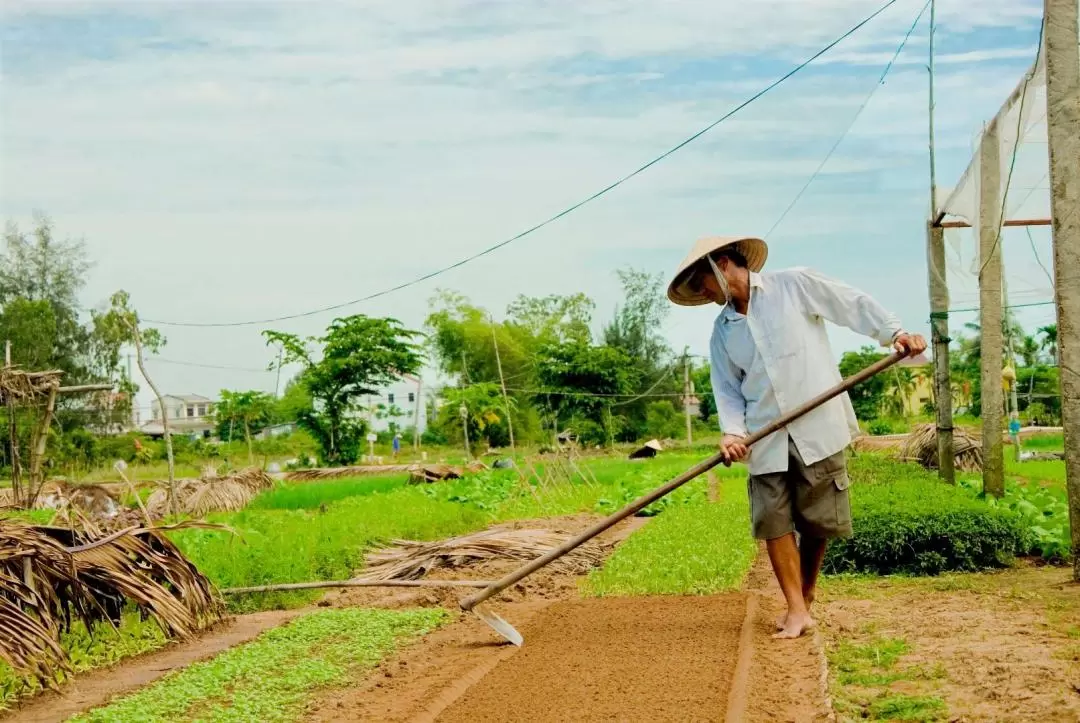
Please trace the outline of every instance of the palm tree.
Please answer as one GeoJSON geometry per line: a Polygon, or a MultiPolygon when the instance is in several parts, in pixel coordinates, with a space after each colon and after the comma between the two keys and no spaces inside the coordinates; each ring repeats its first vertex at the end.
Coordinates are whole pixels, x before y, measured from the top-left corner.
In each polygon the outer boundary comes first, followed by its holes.
{"type": "Polygon", "coordinates": [[[1025,367],[1033,367],[1038,365],[1040,361],[1041,344],[1032,336],[1024,336],[1022,341],[1016,349],[1025,367]]]}
{"type": "Polygon", "coordinates": [[[1051,324],[1041,327],[1038,331],[1041,337],[1042,348],[1050,355],[1055,365],[1059,365],[1057,335],[1057,324],[1051,324]]]}
{"type": "Polygon", "coordinates": [[[914,374],[910,368],[893,367],[893,374],[886,377],[887,383],[885,406],[888,413],[898,416],[908,417],[908,402],[915,390],[914,374]]]}

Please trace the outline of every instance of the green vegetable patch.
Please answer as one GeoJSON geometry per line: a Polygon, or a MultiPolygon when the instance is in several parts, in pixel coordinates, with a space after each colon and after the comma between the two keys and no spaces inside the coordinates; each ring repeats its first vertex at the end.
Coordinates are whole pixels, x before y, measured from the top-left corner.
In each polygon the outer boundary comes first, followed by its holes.
{"type": "Polygon", "coordinates": [[[188,720],[213,721],[290,721],[298,719],[311,696],[320,689],[352,683],[398,646],[412,638],[435,629],[449,617],[446,611],[438,609],[402,611],[359,609],[318,611],[266,632],[254,641],[227,651],[208,661],[194,664],[108,706],[90,711],[72,720],[84,723],[117,721],[188,720]]]}
{"type": "Polygon", "coordinates": [[[602,569],[593,572],[585,582],[585,594],[593,595],[706,594],[735,589],[741,586],[756,554],[757,547],[750,534],[745,475],[721,477],[718,500],[712,503],[706,499],[704,481],[690,482],[683,501],[671,505],[618,547],[602,569]]]}

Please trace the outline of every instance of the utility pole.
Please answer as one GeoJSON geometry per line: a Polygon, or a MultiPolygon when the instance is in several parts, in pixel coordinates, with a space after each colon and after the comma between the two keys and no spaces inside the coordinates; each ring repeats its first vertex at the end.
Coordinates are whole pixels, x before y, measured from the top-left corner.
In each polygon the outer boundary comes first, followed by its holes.
{"type": "MultiPolygon", "coordinates": [[[[16,419],[15,403],[13,397],[9,394],[5,394],[9,425],[9,442],[12,473],[12,481],[13,503],[18,508],[21,504],[21,473],[19,461],[19,454],[16,419]]],[[[5,341],[5,369],[10,371],[12,364],[12,345],[10,340],[5,341]]]]}
{"type": "Polygon", "coordinates": [[[984,492],[999,498],[1004,495],[1004,469],[1002,431],[1003,413],[1002,362],[1003,358],[1002,325],[1003,318],[1001,246],[1003,232],[1000,175],[998,116],[985,128],[980,145],[980,191],[978,228],[980,255],[979,291],[980,295],[981,359],[981,397],[983,476],[984,492]]]}
{"type": "Polygon", "coordinates": [[[422,387],[422,378],[416,377],[417,389],[414,410],[414,449],[418,450],[420,447],[420,434],[419,429],[421,404],[423,404],[421,395],[422,387]]]}
{"type": "Polygon", "coordinates": [[[496,359],[502,392],[512,454],[516,454],[511,415],[511,410],[506,388],[505,381],[502,368],[498,342],[493,318],[489,315],[489,320],[491,328],[496,359]]]}
{"type": "Polygon", "coordinates": [[[459,413],[462,421],[465,452],[465,456],[466,462],[471,461],[471,452],[468,434],[468,419],[469,413],[466,405],[463,401],[459,409],[459,413]]]}
{"type": "Polygon", "coordinates": [[[684,347],[684,375],[683,395],[687,442],[688,446],[692,446],[692,420],[690,406],[691,389],[689,367],[689,358],[688,347],[684,347]]]}
{"type": "Polygon", "coordinates": [[[934,388],[937,436],[939,477],[948,484],[955,484],[954,447],[951,384],[949,364],[949,338],[948,317],[949,299],[945,258],[944,229],[934,223],[938,214],[936,190],[936,162],[934,138],[934,43],[936,2],[932,0],[930,8],[929,55],[929,161],[930,183],[930,220],[927,231],[927,258],[934,388]]]}
{"type": "Polygon", "coordinates": [[[1077,0],[1044,0],[1044,36],[1047,76],[1047,115],[1055,285],[1058,326],[1058,340],[1066,473],[1075,579],[1080,581],[1080,285],[1075,281],[1080,264],[1080,124],[1080,70],[1077,59],[1078,13],[1077,0]]]}

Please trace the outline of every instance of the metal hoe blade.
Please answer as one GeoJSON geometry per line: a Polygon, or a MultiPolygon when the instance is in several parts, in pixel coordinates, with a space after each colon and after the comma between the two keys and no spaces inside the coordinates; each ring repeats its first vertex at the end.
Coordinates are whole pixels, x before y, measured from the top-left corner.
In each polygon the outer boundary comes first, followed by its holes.
{"type": "Polygon", "coordinates": [[[484,609],[479,606],[475,606],[472,610],[481,620],[507,640],[513,644],[519,647],[523,645],[523,636],[511,625],[501,617],[495,613],[484,609]]]}

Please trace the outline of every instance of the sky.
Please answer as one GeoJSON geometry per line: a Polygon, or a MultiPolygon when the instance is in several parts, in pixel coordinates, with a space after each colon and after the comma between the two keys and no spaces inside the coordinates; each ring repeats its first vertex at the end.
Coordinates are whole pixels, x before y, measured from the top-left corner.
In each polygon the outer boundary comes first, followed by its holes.
{"type": "MultiPolygon", "coordinates": [[[[567,0],[514,4],[479,0],[207,2],[68,2],[8,0],[0,23],[0,212],[27,230],[36,210],[49,214],[59,235],[83,239],[94,263],[82,301],[93,308],[123,287],[145,320],[218,323],[274,318],[346,302],[405,283],[499,243],[579,202],[687,139],[827,45],[882,5],[884,0],[637,1],[567,0]]],[[[882,85],[879,79],[926,0],[900,0],[798,74],[684,147],[605,195],[511,244],[431,280],[343,309],[265,325],[207,328],[157,324],[169,343],[147,366],[163,392],[216,395],[220,389],[275,389],[276,375],[263,370],[276,354],[259,335],[264,327],[316,336],[338,314],[390,316],[419,329],[436,289],[456,289],[500,318],[515,296],[587,292],[596,302],[595,329],[610,318],[621,296],[615,269],[632,267],[669,277],[698,236],[717,234],[767,235],[770,268],[806,265],[872,293],[912,330],[929,334],[924,231],[929,202],[927,70],[929,15],[925,13],[882,85]],[[841,137],[835,151],[789,213],[783,214],[841,137]]],[[[939,185],[947,191],[967,167],[978,133],[1032,63],[1037,47],[1042,0],[938,0],[936,44],[936,151],[939,185]]],[[[1049,233],[1008,231],[1003,244],[1011,303],[1052,300],[1049,233]]],[[[663,329],[673,349],[705,354],[715,309],[671,307],[663,329]]],[[[1045,144],[1033,143],[1012,186],[1025,216],[1046,213],[1045,144]]],[[[969,261],[951,256],[952,307],[969,308],[978,303],[969,261]]],[[[874,342],[835,327],[830,333],[836,353],[874,342]]],[[[1030,328],[1054,321],[1052,305],[1018,312],[1030,328]]],[[[955,314],[957,328],[977,314],[955,314]]],[[[971,239],[954,231],[958,248],[971,239]]]]}

